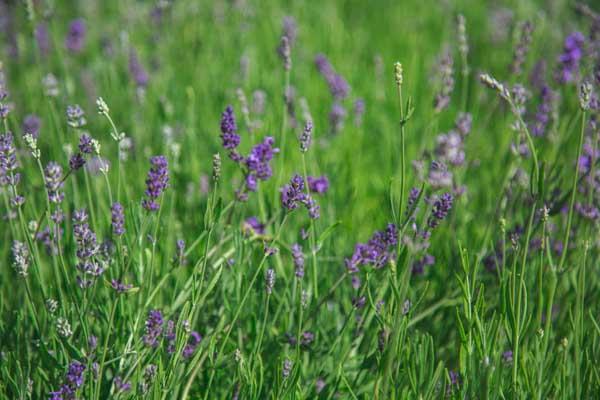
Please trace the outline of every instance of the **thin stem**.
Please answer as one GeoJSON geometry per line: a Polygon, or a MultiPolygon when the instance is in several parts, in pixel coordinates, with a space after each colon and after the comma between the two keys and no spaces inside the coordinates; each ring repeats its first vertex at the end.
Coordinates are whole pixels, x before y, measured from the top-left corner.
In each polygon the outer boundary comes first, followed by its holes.
{"type": "Polygon", "coordinates": [[[565,234],[563,242],[564,243],[564,247],[558,266],[558,271],[562,271],[569,247],[570,234],[571,228],[574,205],[577,188],[578,178],[580,169],[580,165],[579,161],[581,154],[585,130],[586,112],[582,110],[581,119],[581,127],[577,150],[577,155],[575,159],[576,163],[575,173],[573,179],[569,209],[565,234]]]}

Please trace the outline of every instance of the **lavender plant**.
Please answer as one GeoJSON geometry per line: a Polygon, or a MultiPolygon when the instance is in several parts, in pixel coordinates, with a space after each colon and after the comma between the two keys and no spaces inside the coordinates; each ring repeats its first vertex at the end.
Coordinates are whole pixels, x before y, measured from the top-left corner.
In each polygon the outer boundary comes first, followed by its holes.
{"type": "Polygon", "coordinates": [[[358,9],[338,0],[311,8],[257,1],[53,2],[0,0],[0,219],[2,223],[0,293],[0,398],[5,399],[337,399],[591,399],[600,397],[597,361],[600,357],[598,230],[600,219],[600,11],[594,3],[540,2],[486,4],[445,2],[435,5],[411,0],[358,9]]]}

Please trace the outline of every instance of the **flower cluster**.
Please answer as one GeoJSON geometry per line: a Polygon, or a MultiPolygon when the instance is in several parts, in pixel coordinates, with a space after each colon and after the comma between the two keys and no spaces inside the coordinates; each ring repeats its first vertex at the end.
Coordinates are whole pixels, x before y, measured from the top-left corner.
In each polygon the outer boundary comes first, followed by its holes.
{"type": "Polygon", "coordinates": [[[149,81],[149,77],[144,67],[141,63],[138,56],[136,50],[132,49],[129,54],[129,61],[128,66],[130,75],[132,79],[138,88],[145,88],[149,81]]]}
{"type": "Polygon", "coordinates": [[[28,247],[22,242],[14,240],[11,247],[13,258],[13,266],[18,275],[24,278],[27,277],[30,261],[30,256],[28,247]]]}
{"type": "Polygon", "coordinates": [[[453,68],[454,62],[450,52],[446,52],[442,57],[439,64],[438,71],[440,82],[440,88],[434,99],[434,109],[436,112],[440,112],[447,108],[450,102],[451,95],[455,84],[453,73],[454,74],[453,68]]]}
{"type": "Polygon", "coordinates": [[[398,242],[398,232],[397,228],[394,224],[389,223],[384,231],[376,231],[367,243],[360,243],[356,244],[354,251],[351,257],[345,259],[345,265],[349,273],[353,274],[359,272],[359,266],[373,265],[376,268],[381,268],[387,264],[389,260],[393,259],[394,255],[394,249],[398,242]]]}
{"type": "Polygon", "coordinates": [[[73,233],[77,248],[76,253],[78,260],[76,267],[81,274],[77,279],[78,283],[81,288],[86,288],[92,285],[93,281],[86,276],[95,278],[101,275],[105,271],[97,257],[99,250],[99,246],[97,242],[96,234],[90,228],[88,222],[88,213],[83,209],[74,212],[73,217],[73,233]]]}
{"type": "Polygon", "coordinates": [[[297,242],[291,246],[291,251],[295,268],[295,274],[298,279],[304,277],[304,257],[301,246],[297,242]]]}
{"type": "MultiPolygon", "coordinates": [[[[155,309],[149,311],[145,326],[145,333],[142,340],[146,346],[153,348],[158,347],[162,337],[165,341],[167,354],[172,354],[176,351],[175,344],[177,335],[176,331],[175,322],[171,320],[164,321],[162,311],[155,309]]],[[[191,358],[195,352],[202,339],[201,335],[195,331],[191,331],[187,342],[183,349],[182,354],[185,359],[191,358]]],[[[189,328],[187,321],[183,324],[189,328]]],[[[185,330],[188,331],[187,327],[185,330]]]]}
{"type": "Polygon", "coordinates": [[[327,192],[329,188],[329,181],[327,176],[323,175],[319,177],[308,176],[307,181],[309,189],[312,193],[323,194],[327,192]]]}
{"type": "Polygon", "coordinates": [[[76,360],[70,363],[66,374],[63,383],[57,391],[50,392],[50,400],[59,400],[76,399],[77,390],[84,385],[85,377],[86,365],[76,360]]]}
{"type": "Polygon", "coordinates": [[[296,209],[301,204],[307,208],[310,218],[315,219],[319,218],[319,206],[313,198],[305,193],[305,184],[304,180],[300,175],[296,174],[291,178],[290,183],[283,186],[280,191],[281,195],[281,203],[284,208],[289,211],[296,209]]]}
{"type": "Polygon", "coordinates": [[[269,136],[264,138],[263,142],[255,145],[251,150],[249,155],[245,158],[244,163],[248,170],[245,183],[247,191],[255,192],[257,188],[257,180],[267,181],[272,175],[272,170],[270,163],[275,154],[279,152],[279,149],[274,147],[274,138],[269,136]]]}
{"type": "Polygon", "coordinates": [[[315,64],[318,70],[328,84],[331,94],[335,100],[330,113],[331,131],[335,133],[339,132],[343,126],[347,113],[341,103],[348,95],[350,91],[350,86],[343,76],[337,73],[327,58],[324,54],[318,54],[315,58],[315,64]]]}
{"type": "Polygon", "coordinates": [[[86,33],[86,27],[85,23],[83,19],[75,19],[70,23],[66,38],[65,39],[65,46],[69,51],[73,53],[77,53],[81,52],[84,46],[86,33]]]}
{"type": "Polygon", "coordinates": [[[58,204],[62,202],[64,198],[64,194],[61,190],[63,186],[63,168],[57,163],[52,161],[47,164],[44,170],[45,180],[45,184],[48,195],[50,202],[58,204]]]}
{"type": "Polygon", "coordinates": [[[20,179],[20,175],[17,171],[18,165],[13,139],[13,135],[9,132],[0,136],[0,186],[4,186],[8,185],[12,186],[16,186],[20,179]]]}
{"type": "Polygon", "coordinates": [[[559,69],[556,78],[559,83],[567,83],[575,81],[578,77],[579,71],[579,63],[583,56],[583,47],[585,43],[585,37],[579,32],[570,33],[565,40],[563,52],[559,57],[558,61],[559,63],[559,69]]]}
{"type": "Polygon", "coordinates": [[[121,236],[125,233],[124,222],[124,211],[123,206],[118,202],[114,202],[111,207],[111,222],[113,234],[116,236],[121,236]]]}
{"type": "Polygon", "coordinates": [[[151,166],[146,181],[147,188],[145,192],[147,199],[142,200],[142,206],[148,211],[158,211],[159,205],[156,201],[168,186],[169,179],[168,164],[167,158],[161,155],[159,156],[155,156],[150,159],[151,166]]]}
{"type": "Polygon", "coordinates": [[[239,161],[237,153],[232,152],[240,145],[240,137],[237,133],[237,126],[234,113],[233,107],[230,105],[228,105],[222,114],[220,126],[222,143],[224,148],[230,151],[230,157],[235,161],[239,161]]]}

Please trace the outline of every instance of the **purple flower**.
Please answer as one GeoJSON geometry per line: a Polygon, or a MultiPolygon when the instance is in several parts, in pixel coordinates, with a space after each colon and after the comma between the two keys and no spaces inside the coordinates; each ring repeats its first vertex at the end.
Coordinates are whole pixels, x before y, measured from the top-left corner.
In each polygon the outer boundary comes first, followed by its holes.
{"type": "Polygon", "coordinates": [[[83,134],[80,138],[80,139],[78,147],[80,151],[84,154],[92,154],[94,151],[93,139],[87,134],[83,134]]]}
{"type": "Polygon", "coordinates": [[[308,176],[307,181],[310,191],[314,193],[323,194],[327,192],[329,188],[329,180],[324,174],[323,176],[317,177],[308,176]]]}
{"type": "Polygon", "coordinates": [[[115,202],[111,207],[111,223],[114,236],[120,236],[125,233],[124,222],[124,211],[123,207],[119,202],[115,202]]]}
{"type": "Polygon", "coordinates": [[[465,113],[463,112],[458,115],[455,122],[455,129],[459,132],[462,137],[466,136],[470,133],[472,126],[472,117],[470,113],[465,113]]]}
{"type": "Polygon", "coordinates": [[[511,66],[511,73],[515,75],[520,75],[522,72],[522,68],[525,62],[529,49],[531,43],[532,35],[534,28],[533,24],[529,21],[525,21],[521,26],[520,35],[518,43],[513,55],[513,60],[511,66]]]}
{"type": "Polygon", "coordinates": [[[346,110],[340,103],[334,103],[330,112],[329,117],[330,122],[331,132],[335,134],[341,131],[343,127],[347,114],[346,110]]]}
{"type": "Polygon", "coordinates": [[[366,296],[359,296],[361,297],[356,297],[352,299],[352,304],[355,308],[360,309],[364,307],[366,303],[366,296]]]}
{"type": "Polygon", "coordinates": [[[73,53],[79,53],[83,48],[85,40],[86,32],[86,27],[85,23],[83,19],[76,19],[71,22],[65,40],[65,45],[68,50],[73,53]]]}
{"type": "Polygon", "coordinates": [[[462,136],[458,133],[454,131],[451,131],[446,134],[442,134],[437,137],[437,145],[435,149],[435,154],[441,161],[449,163],[456,166],[463,165],[465,158],[465,153],[463,147],[463,143],[462,136]]]}
{"type": "Polygon", "coordinates": [[[328,85],[331,93],[335,100],[343,100],[349,95],[350,87],[346,80],[339,74],[338,75],[324,54],[318,54],[315,58],[315,64],[328,85]]]}
{"type": "Polygon", "coordinates": [[[439,188],[452,186],[452,179],[453,175],[448,169],[446,165],[442,162],[436,161],[435,160],[431,162],[429,172],[428,179],[429,183],[434,189],[439,188]]]}
{"type": "Polygon", "coordinates": [[[295,43],[297,36],[297,24],[295,18],[292,16],[284,16],[282,23],[282,32],[283,30],[282,36],[287,37],[291,48],[295,43]]]}
{"type": "Polygon", "coordinates": [[[128,66],[130,75],[137,87],[144,88],[147,86],[149,80],[149,76],[139,59],[137,53],[135,49],[131,49],[129,56],[129,61],[128,66]]]}
{"type": "Polygon", "coordinates": [[[67,116],[67,121],[68,125],[72,127],[77,129],[83,127],[87,122],[85,118],[85,114],[79,105],[75,104],[76,105],[71,105],[67,106],[66,114],[67,116]]]}
{"type": "Polygon", "coordinates": [[[291,246],[292,257],[295,267],[295,274],[297,278],[304,278],[304,261],[305,263],[304,257],[301,246],[297,242],[291,246]]]}
{"type": "Polygon", "coordinates": [[[358,267],[362,265],[372,265],[376,268],[382,268],[394,255],[393,251],[398,242],[398,233],[396,225],[389,223],[384,231],[376,231],[367,243],[360,243],[356,244],[354,252],[351,257],[345,259],[345,264],[347,269],[350,274],[356,273],[359,271],[358,267]]]}
{"type": "Polygon", "coordinates": [[[412,266],[412,274],[415,275],[421,275],[424,273],[424,269],[426,266],[430,266],[434,265],[435,261],[435,257],[429,254],[425,254],[424,256],[414,262],[412,266]]]}
{"type": "Polygon", "coordinates": [[[33,137],[37,139],[39,136],[39,132],[41,124],[40,118],[34,114],[28,114],[24,119],[22,123],[22,129],[25,134],[29,134],[33,137]]]}
{"type": "Polygon", "coordinates": [[[82,386],[84,382],[84,371],[86,370],[86,366],[78,361],[73,361],[69,366],[65,379],[66,383],[72,388],[78,388],[82,386]]]}
{"type": "Polygon", "coordinates": [[[133,288],[133,284],[125,284],[118,280],[112,278],[111,283],[111,287],[119,294],[125,293],[133,288]]]}
{"type": "Polygon", "coordinates": [[[244,222],[243,230],[248,232],[249,231],[253,232],[256,234],[260,235],[264,234],[265,230],[265,225],[261,223],[260,222],[256,216],[252,216],[252,217],[247,218],[244,222]]]}
{"type": "Polygon", "coordinates": [[[113,384],[114,382],[115,391],[118,393],[122,393],[127,392],[131,390],[131,384],[132,383],[123,381],[123,380],[120,376],[116,376],[114,379],[113,384]]]}
{"type": "Polygon", "coordinates": [[[558,58],[559,68],[556,78],[559,83],[567,83],[575,81],[577,79],[579,72],[579,63],[583,56],[583,48],[585,41],[584,35],[579,32],[572,32],[565,40],[563,52],[558,58]]]}
{"type": "Polygon", "coordinates": [[[320,216],[320,208],[315,199],[309,196],[305,196],[302,202],[306,208],[311,219],[318,219],[320,216]]]}
{"type": "Polygon", "coordinates": [[[502,356],[502,360],[506,363],[509,364],[513,362],[513,352],[510,350],[506,350],[508,351],[503,352],[502,356]]]}
{"type": "Polygon", "coordinates": [[[83,277],[80,277],[80,281],[86,283],[85,288],[93,282],[84,278],[86,276],[99,277],[105,270],[96,258],[99,250],[96,234],[90,228],[88,222],[88,213],[83,209],[74,212],[73,217],[73,233],[77,248],[76,253],[78,260],[76,267],[83,277]]]}
{"type": "Polygon", "coordinates": [[[453,201],[453,196],[449,193],[443,193],[439,199],[434,202],[433,208],[431,214],[428,219],[427,226],[431,229],[436,228],[439,224],[445,218],[452,207],[453,201]]]}
{"type": "Polygon", "coordinates": [[[48,27],[45,22],[41,22],[36,25],[34,34],[40,55],[43,57],[47,56],[50,50],[50,40],[49,36],[48,27]]]}
{"type": "Polygon", "coordinates": [[[9,132],[3,135],[0,135],[0,186],[4,186],[8,185],[15,186],[19,183],[20,176],[16,171],[18,167],[18,162],[16,156],[16,150],[14,146],[13,135],[9,132]]]}
{"type": "Polygon", "coordinates": [[[436,112],[440,112],[447,108],[450,102],[451,95],[454,88],[453,65],[453,59],[450,52],[446,52],[442,57],[439,63],[438,70],[439,78],[441,82],[440,88],[434,99],[434,108],[436,112]]]}
{"type": "Polygon", "coordinates": [[[233,107],[230,105],[228,105],[222,114],[220,126],[221,126],[221,136],[223,143],[223,148],[230,150],[236,149],[240,142],[240,138],[237,134],[237,126],[234,113],[233,107]]]}
{"type": "Polygon", "coordinates": [[[159,156],[155,156],[150,159],[151,166],[146,181],[147,188],[145,192],[147,199],[142,200],[142,205],[148,212],[157,211],[159,207],[158,203],[156,201],[168,186],[169,179],[168,164],[167,158],[161,155],[159,156]]]}
{"type": "Polygon", "coordinates": [[[192,358],[196,350],[202,339],[202,337],[198,332],[194,331],[192,331],[189,338],[187,343],[184,348],[182,352],[183,359],[187,359],[192,358]]]}
{"type": "Polygon", "coordinates": [[[529,128],[533,136],[540,137],[544,135],[550,119],[554,102],[556,98],[556,95],[552,89],[547,85],[543,84],[540,90],[540,101],[535,116],[534,120],[529,123],[529,128]]]}
{"type": "Polygon", "coordinates": [[[50,399],[63,400],[74,400],[76,397],[76,393],[77,389],[83,386],[85,378],[84,373],[86,369],[86,366],[78,361],[72,361],[69,365],[65,376],[64,381],[59,390],[55,391],[49,393],[50,399]]]}
{"type": "Polygon", "coordinates": [[[92,335],[90,335],[90,337],[88,339],[88,346],[90,350],[91,351],[95,351],[98,346],[98,339],[96,336],[92,335]]]}
{"type": "Polygon", "coordinates": [[[246,188],[250,191],[256,191],[256,179],[264,181],[268,180],[272,175],[272,170],[270,163],[275,154],[279,152],[278,148],[273,147],[274,143],[273,137],[267,136],[263,141],[252,148],[250,153],[245,160],[245,164],[248,169],[248,174],[246,178],[246,188]]]}
{"type": "Polygon", "coordinates": [[[145,325],[145,334],[143,337],[143,341],[146,346],[151,347],[157,347],[159,339],[161,335],[163,326],[163,318],[162,313],[158,310],[154,309],[149,311],[147,319],[145,325]]]}
{"type": "Polygon", "coordinates": [[[304,180],[300,175],[296,174],[291,178],[290,183],[284,186],[281,190],[281,200],[283,207],[289,211],[297,208],[299,204],[303,202],[306,196],[304,192],[304,180]]]}
{"type": "Polygon", "coordinates": [[[58,163],[51,161],[47,165],[44,171],[45,179],[45,184],[48,195],[50,202],[58,204],[61,203],[64,198],[64,194],[60,191],[63,186],[63,169],[58,163]]]}
{"type": "Polygon", "coordinates": [[[69,166],[70,170],[74,171],[78,170],[84,166],[86,162],[86,161],[82,154],[78,152],[72,155],[69,160],[69,166]]]}

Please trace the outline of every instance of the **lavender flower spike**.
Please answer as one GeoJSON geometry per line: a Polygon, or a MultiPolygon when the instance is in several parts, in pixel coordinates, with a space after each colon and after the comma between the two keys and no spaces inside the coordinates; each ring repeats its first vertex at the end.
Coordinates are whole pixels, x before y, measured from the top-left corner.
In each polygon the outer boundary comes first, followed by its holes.
{"type": "Polygon", "coordinates": [[[83,19],[75,19],[70,23],[69,28],[67,35],[65,39],[65,46],[70,52],[74,53],[78,53],[82,51],[84,45],[86,32],[86,27],[85,23],[83,19]]]}
{"type": "Polygon", "coordinates": [[[50,161],[47,165],[44,171],[45,177],[45,182],[46,188],[50,202],[55,203],[61,203],[64,198],[64,194],[60,191],[63,185],[63,169],[58,163],[50,161]]]}
{"type": "Polygon", "coordinates": [[[124,213],[123,206],[118,202],[114,202],[111,208],[111,222],[114,236],[120,236],[125,233],[124,222],[124,213]]]}
{"type": "Polygon", "coordinates": [[[148,173],[146,181],[147,188],[145,192],[147,199],[142,200],[142,206],[148,211],[152,212],[158,210],[159,206],[156,201],[168,186],[169,179],[168,162],[164,156],[160,155],[161,156],[155,156],[150,159],[150,162],[152,166],[148,173]]]}

